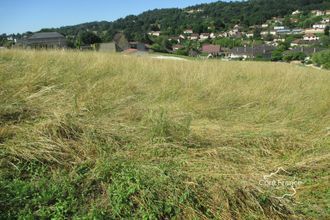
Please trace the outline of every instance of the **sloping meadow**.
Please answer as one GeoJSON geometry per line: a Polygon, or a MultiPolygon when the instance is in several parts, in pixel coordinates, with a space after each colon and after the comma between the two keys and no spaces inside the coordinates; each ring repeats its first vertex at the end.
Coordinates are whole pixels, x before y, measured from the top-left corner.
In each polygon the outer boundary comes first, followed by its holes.
{"type": "Polygon", "coordinates": [[[197,60],[181,61],[156,60],[148,56],[137,57],[114,54],[87,52],[41,51],[23,51],[7,50],[0,53],[0,218],[80,218],[111,219],[125,218],[166,219],[174,218],[195,219],[273,219],[304,218],[317,219],[329,217],[330,101],[330,72],[281,63],[201,61],[197,60]],[[282,185],[294,181],[300,184],[282,185]],[[270,175],[271,181],[265,181],[270,175]]]}

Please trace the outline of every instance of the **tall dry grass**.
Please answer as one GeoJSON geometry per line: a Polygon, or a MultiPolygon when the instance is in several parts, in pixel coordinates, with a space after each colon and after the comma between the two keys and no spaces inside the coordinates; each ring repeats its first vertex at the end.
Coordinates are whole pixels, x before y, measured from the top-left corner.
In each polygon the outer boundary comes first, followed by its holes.
{"type": "MultiPolygon", "coordinates": [[[[82,167],[89,171],[84,184],[94,182],[97,186],[91,197],[77,206],[76,210],[69,209],[59,214],[47,205],[37,205],[24,210],[25,204],[5,213],[19,213],[23,216],[42,216],[39,206],[47,210],[45,216],[76,217],[102,215],[94,210],[102,210],[104,215],[116,218],[134,217],[165,218],[196,218],[249,219],[285,218],[301,216],[308,218],[329,218],[326,200],[329,186],[330,108],[330,73],[325,71],[281,63],[200,61],[169,61],[150,58],[91,52],[37,51],[8,51],[0,51],[0,152],[3,169],[2,182],[8,181],[8,173],[14,169],[23,171],[12,178],[21,179],[26,167],[35,163],[47,170],[48,178],[59,178],[61,170],[66,170],[68,187],[79,191],[72,178],[82,167]],[[279,167],[283,167],[293,175],[305,183],[299,187],[294,198],[277,199],[272,195],[277,193],[270,187],[260,186],[259,181],[267,174],[274,171],[279,167]],[[135,192],[126,196],[125,187],[135,192]],[[141,181],[133,184],[131,178],[141,181]]],[[[39,181],[29,177],[27,182],[39,181]]]]}

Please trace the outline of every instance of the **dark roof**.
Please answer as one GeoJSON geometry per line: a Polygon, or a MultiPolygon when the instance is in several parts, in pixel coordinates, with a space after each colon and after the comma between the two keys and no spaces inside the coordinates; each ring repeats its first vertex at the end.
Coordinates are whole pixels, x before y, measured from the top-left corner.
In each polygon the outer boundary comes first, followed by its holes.
{"type": "Polygon", "coordinates": [[[41,32],[33,34],[30,38],[29,36],[29,39],[40,39],[55,38],[66,38],[63,35],[57,32],[41,32]]]}
{"type": "Polygon", "coordinates": [[[323,48],[307,47],[298,47],[293,49],[290,51],[298,52],[302,52],[306,55],[309,56],[314,53],[319,52],[325,49],[323,48]]]}
{"type": "Polygon", "coordinates": [[[236,47],[231,49],[230,52],[230,53],[238,55],[247,55],[249,56],[264,55],[268,54],[267,55],[271,54],[272,51],[276,49],[275,47],[267,45],[257,45],[259,46],[251,47],[236,47]]]}

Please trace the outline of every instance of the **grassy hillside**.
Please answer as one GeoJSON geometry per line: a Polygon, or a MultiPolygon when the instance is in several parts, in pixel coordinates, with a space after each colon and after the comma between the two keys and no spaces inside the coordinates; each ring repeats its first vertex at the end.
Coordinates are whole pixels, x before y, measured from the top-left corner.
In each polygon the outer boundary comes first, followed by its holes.
{"type": "Polygon", "coordinates": [[[200,219],[214,218],[223,219],[287,219],[301,216],[305,219],[325,219],[330,217],[329,203],[330,115],[330,72],[280,63],[200,61],[170,61],[113,54],[66,52],[0,51],[0,218],[30,218],[34,217],[115,219],[122,218],[167,219],[171,218],[200,219]],[[277,198],[294,191],[290,188],[261,184],[264,176],[276,171],[280,166],[286,170],[272,176],[273,180],[298,180],[303,183],[294,187],[296,194],[292,197],[277,198]]]}

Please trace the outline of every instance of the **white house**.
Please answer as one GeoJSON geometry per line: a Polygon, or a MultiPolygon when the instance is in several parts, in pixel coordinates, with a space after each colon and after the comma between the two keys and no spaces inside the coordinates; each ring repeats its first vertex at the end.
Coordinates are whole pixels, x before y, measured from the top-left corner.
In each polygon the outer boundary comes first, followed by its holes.
{"type": "Polygon", "coordinates": [[[314,10],[310,12],[313,12],[311,13],[317,16],[322,16],[326,14],[326,12],[324,11],[318,10],[314,10]]]}
{"type": "Polygon", "coordinates": [[[303,40],[308,41],[314,41],[319,40],[319,37],[313,34],[306,34],[305,36],[304,34],[303,40]]]}
{"type": "Polygon", "coordinates": [[[260,32],[260,34],[261,36],[265,36],[269,35],[269,31],[264,31],[260,32]]]}
{"type": "Polygon", "coordinates": [[[324,29],[316,28],[308,28],[310,29],[305,29],[305,34],[320,34],[324,33],[324,29]]]}
{"type": "Polygon", "coordinates": [[[315,29],[325,29],[327,25],[325,24],[314,24],[313,27],[315,29]]]}
{"type": "Polygon", "coordinates": [[[325,24],[329,24],[330,22],[330,18],[323,18],[321,22],[319,23],[325,24]]]}
{"type": "Polygon", "coordinates": [[[269,25],[265,23],[266,24],[262,24],[261,27],[263,28],[267,28],[269,25]]]}
{"type": "Polygon", "coordinates": [[[198,40],[199,38],[199,34],[190,34],[192,35],[188,37],[188,39],[193,40],[198,40]]]}
{"type": "Polygon", "coordinates": [[[185,29],[183,33],[186,34],[193,34],[193,30],[191,29],[187,29],[186,31],[185,29]]]}
{"type": "Polygon", "coordinates": [[[152,31],[148,33],[149,35],[154,36],[158,36],[156,37],[160,36],[161,32],[159,31],[152,31]]]}
{"type": "Polygon", "coordinates": [[[210,35],[209,33],[201,33],[199,37],[201,41],[209,39],[210,35]]]}
{"type": "Polygon", "coordinates": [[[246,32],[246,37],[251,38],[255,37],[254,36],[254,33],[252,32],[248,32],[247,34],[246,32]]]}
{"type": "Polygon", "coordinates": [[[282,30],[286,28],[283,26],[276,26],[275,25],[274,30],[282,30]]]}
{"type": "Polygon", "coordinates": [[[297,15],[301,13],[299,10],[295,10],[297,11],[292,12],[292,15],[297,15]]]}
{"type": "Polygon", "coordinates": [[[213,33],[211,33],[210,36],[211,39],[215,39],[216,37],[217,36],[213,33]]]}

